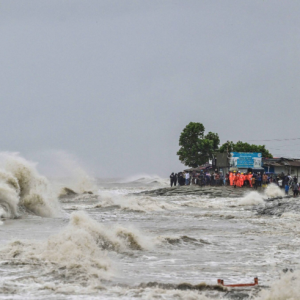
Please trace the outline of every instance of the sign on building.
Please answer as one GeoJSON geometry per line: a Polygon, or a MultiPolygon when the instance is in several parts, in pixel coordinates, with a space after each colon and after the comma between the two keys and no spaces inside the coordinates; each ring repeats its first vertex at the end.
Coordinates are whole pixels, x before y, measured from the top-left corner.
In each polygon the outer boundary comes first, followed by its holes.
{"type": "Polygon", "coordinates": [[[262,164],[262,155],[261,153],[257,153],[237,152],[231,152],[230,165],[230,167],[243,168],[261,168],[262,164]]]}

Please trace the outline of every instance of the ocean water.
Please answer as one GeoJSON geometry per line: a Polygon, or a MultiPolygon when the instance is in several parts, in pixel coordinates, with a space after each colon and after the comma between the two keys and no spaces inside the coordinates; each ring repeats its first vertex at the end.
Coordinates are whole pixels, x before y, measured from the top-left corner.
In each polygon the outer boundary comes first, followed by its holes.
{"type": "Polygon", "coordinates": [[[3,153],[0,158],[0,299],[273,299],[300,299],[300,279],[299,268],[300,250],[299,227],[300,215],[296,212],[285,212],[282,217],[259,216],[254,208],[265,205],[264,197],[281,195],[275,186],[270,186],[264,195],[252,192],[239,199],[223,198],[212,199],[196,196],[151,197],[135,194],[142,191],[169,186],[168,180],[154,176],[148,176],[123,179],[94,179],[87,176],[76,182],[63,179],[50,180],[39,174],[34,164],[15,154],[3,153]],[[217,279],[222,279],[227,283],[251,283],[254,277],[259,277],[259,287],[239,289],[220,288],[217,284],[217,279]],[[66,186],[79,194],[67,196],[62,191],[66,186]]]}

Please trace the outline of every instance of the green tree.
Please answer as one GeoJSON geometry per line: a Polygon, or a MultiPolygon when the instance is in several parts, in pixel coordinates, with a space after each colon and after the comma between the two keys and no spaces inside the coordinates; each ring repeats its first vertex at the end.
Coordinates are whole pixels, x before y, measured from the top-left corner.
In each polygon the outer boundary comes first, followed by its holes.
{"type": "Polygon", "coordinates": [[[265,148],[265,145],[258,145],[245,143],[241,141],[236,142],[238,143],[233,143],[232,141],[228,141],[222,145],[219,149],[219,151],[223,153],[224,152],[257,152],[262,153],[262,157],[267,158],[271,158],[273,157],[271,153],[265,148]]]}
{"type": "Polygon", "coordinates": [[[200,123],[190,122],[183,130],[180,136],[179,140],[179,144],[180,148],[177,154],[179,156],[179,160],[185,165],[191,167],[196,167],[207,162],[207,161],[213,157],[213,153],[217,150],[220,143],[220,140],[218,134],[210,132],[206,135],[204,135],[205,127],[200,123]]]}

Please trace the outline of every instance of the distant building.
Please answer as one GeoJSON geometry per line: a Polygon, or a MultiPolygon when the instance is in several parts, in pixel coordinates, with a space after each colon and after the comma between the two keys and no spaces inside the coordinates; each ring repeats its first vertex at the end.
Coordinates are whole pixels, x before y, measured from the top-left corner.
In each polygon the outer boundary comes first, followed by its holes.
{"type": "Polygon", "coordinates": [[[293,159],[281,157],[282,158],[264,158],[263,161],[263,166],[266,172],[269,172],[279,174],[283,172],[284,174],[288,174],[295,176],[295,174],[298,178],[298,173],[300,176],[300,159],[293,159]]]}
{"type": "Polygon", "coordinates": [[[193,172],[195,171],[196,173],[200,173],[201,171],[206,172],[211,170],[212,168],[212,164],[211,164],[208,162],[198,167],[194,168],[185,169],[184,171],[187,172],[193,172]]]}

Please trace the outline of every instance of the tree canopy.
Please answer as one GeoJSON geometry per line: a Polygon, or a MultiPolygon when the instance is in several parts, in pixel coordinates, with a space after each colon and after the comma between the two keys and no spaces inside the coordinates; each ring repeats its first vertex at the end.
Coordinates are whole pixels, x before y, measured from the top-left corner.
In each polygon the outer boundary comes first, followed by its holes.
{"type": "Polygon", "coordinates": [[[273,157],[271,153],[265,148],[265,145],[258,145],[245,143],[241,141],[236,142],[238,143],[233,143],[232,141],[228,141],[222,145],[219,149],[219,150],[221,153],[226,152],[257,152],[262,153],[262,157],[268,158],[272,158],[273,157]]]}
{"type": "Polygon", "coordinates": [[[190,122],[183,130],[180,136],[179,140],[179,144],[180,148],[177,154],[179,156],[179,160],[185,165],[191,167],[196,167],[207,162],[213,157],[213,153],[217,150],[220,143],[219,137],[217,133],[210,132],[206,135],[204,134],[205,128],[202,123],[190,122]]]}

